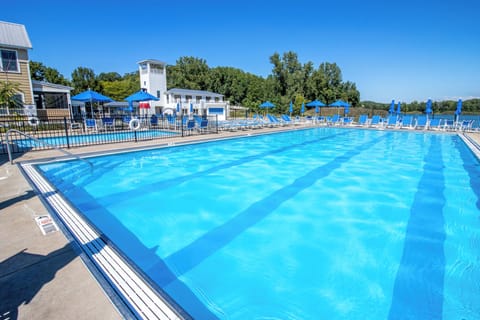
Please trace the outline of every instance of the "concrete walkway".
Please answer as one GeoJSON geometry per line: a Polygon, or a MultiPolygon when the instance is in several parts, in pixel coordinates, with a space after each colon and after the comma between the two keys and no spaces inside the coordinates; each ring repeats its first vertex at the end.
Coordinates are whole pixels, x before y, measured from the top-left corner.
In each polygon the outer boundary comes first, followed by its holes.
{"type": "MultiPolygon", "coordinates": [[[[61,231],[44,236],[36,224],[34,217],[48,213],[46,209],[16,165],[11,165],[5,155],[0,155],[0,320],[13,319],[107,319],[121,319],[122,317],[95,279],[88,270],[81,259],[61,231]]],[[[76,154],[83,154],[101,151],[155,146],[170,143],[177,143],[199,139],[222,138],[239,135],[249,135],[259,132],[285,130],[285,128],[220,133],[216,135],[181,138],[166,141],[158,140],[139,143],[123,143],[79,148],[68,150],[76,154]]],[[[18,156],[15,162],[63,156],[57,150],[31,152],[18,156]]],[[[480,133],[468,134],[480,144],[480,133]]],[[[288,127],[297,129],[304,127],[288,127]]]]}

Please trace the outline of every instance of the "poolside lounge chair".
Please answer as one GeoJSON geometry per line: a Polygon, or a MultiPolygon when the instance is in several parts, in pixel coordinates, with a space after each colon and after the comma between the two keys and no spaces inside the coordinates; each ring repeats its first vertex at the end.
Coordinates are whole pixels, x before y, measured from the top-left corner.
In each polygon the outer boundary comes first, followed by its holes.
{"type": "Polygon", "coordinates": [[[208,129],[208,119],[201,119],[199,126],[199,130],[202,131],[206,131],[204,130],[208,129]]]}
{"type": "Polygon", "coordinates": [[[376,127],[380,126],[381,123],[380,122],[381,119],[379,115],[373,115],[369,125],[371,127],[376,127]]]}
{"type": "Polygon", "coordinates": [[[351,125],[353,123],[353,119],[350,117],[343,117],[341,120],[343,125],[351,125]]]}
{"type": "Polygon", "coordinates": [[[428,124],[428,129],[434,130],[432,129],[438,129],[440,128],[441,120],[442,119],[436,118],[432,119],[431,119],[428,124]]]}
{"type": "Polygon", "coordinates": [[[428,120],[426,116],[418,116],[416,120],[415,129],[426,129],[427,127],[427,120],[428,120]]]}
{"type": "Polygon", "coordinates": [[[412,125],[413,117],[409,115],[404,115],[401,121],[401,128],[405,128],[410,129],[414,127],[412,125]]]}
{"type": "Polygon", "coordinates": [[[387,121],[385,125],[386,128],[393,127],[393,128],[397,127],[398,123],[398,119],[397,115],[390,115],[387,120],[387,121]]]}
{"type": "Polygon", "coordinates": [[[85,119],[85,132],[91,131],[95,132],[99,131],[98,130],[97,124],[95,119],[85,119]]]}
{"type": "Polygon", "coordinates": [[[188,119],[190,120],[186,120],[183,126],[184,130],[187,131],[193,131],[195,128],[195,121],[192,119],[188,119]]]}
{"type": "Polygon", "coordinates": [[[471,131],[472,129],[474,120],[464,120],[460,122],[459,121],[457,128],[461,131],[471,131]]]}
{"type": "Polygon", "coordinates": [[[150,127],[158,127],[158,118],[154,113],[150,118],[150,127]]]}
{"type": "Polygon", "coordinates": [[[281,116],[282,121],[286,124],[292,124],[293,122],[289,116],[284,114],[282,115],[281,116]]]}
{"type": "Polygon", "coordinates": [[[361,126],[365,126],[367,123],[368,119],[368,115],[364,114],[363,114],[359,116],[357,124],[361,126]]]}
{"type": "Polygon", "coordinates": [[[444,122],[443,129],[446,130],[455,130],[457,125],[456,126],[456,122],[453,120],[445,120],[444,122]]]}
{"type": "Polygon", "coordinates": [[[111,117],[105,117],[101,119],[102,121],[102,129],[106,130],[110,129],[115,130],[115,119],[111,117]]]}
{"type": "Polygon", "coordinates": [[[336,115],[333,115],[330,121],[330,124],[335,125],[340,124],[340,122],[341,120],[339,115],[338,114],[334,114],[336,115]]]}

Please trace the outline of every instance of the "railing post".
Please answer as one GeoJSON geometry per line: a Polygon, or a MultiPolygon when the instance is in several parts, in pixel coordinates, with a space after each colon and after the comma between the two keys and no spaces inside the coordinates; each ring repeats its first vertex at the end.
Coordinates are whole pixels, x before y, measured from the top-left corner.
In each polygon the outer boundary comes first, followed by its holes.
{"type": "Polygon", "coordinates": [[[183,122],[183,114],[180,119],[180,120],[181,136],[184,137],[184,133],[183,122]]]}
{"type": "Polygon", "coordinates": [[[64,117],[64,124],[65,134],[67,143],[67,147],[69,150],[70,146],[69,141],[68,129],[66,117],[64,117]]]}
{"type": "Polygon", "coordinates": [[[9,136],[10,131],[9,129],[6,133],[6,137],[7,151],[9,160],[11,165],[13,165],[13,161],[12,154],[10,147],[10,143],[9,136]]]}

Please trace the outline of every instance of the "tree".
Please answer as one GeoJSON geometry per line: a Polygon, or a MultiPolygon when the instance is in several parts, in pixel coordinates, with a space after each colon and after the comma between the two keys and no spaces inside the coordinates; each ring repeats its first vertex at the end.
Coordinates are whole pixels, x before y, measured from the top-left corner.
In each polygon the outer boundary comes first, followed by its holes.
{"type": "Polygon", "coordinates": [[[100,83],[96,77],[94,72],[92,69],[81,67],[79,67],[72,72],[72,78],[73,94],[77,94],[83,91],[90,89],[98,92],[102,92],[102,87],[100,83]]]}
{"type": "Polygon", "coordinates": [[[277,53],[275,53],[270,57],[270,61],[273,65],[272,74],[274,81],[274,91],[280,96],[284,97],[288,100],[292,99],[297,94],[304,94],[306,71],[310,72],[312,63],[308,62],[304,67],[298,60],[298,55],[294,52],[290,51],[285,53],[284,53],[282,57],[277,53]]]}
{"type": "Polygon", "coordinates": [[[45,81],[45,67],[42,63],[33,61],[30,61],[29,65],[31,77],[32,80],[43,81],[45,81]]]}
{"type": "Polygon", "coordinates": [[[100,81],[106,81],[110,82],[123,80],[120,74],[116,72],[109,72],[107,73],[100,73],[97,78],[100,81]]]}
{"type": "Polygon", "coordinates": [[[168,77],[167,78],[167,88],[184,88],[194,90],[207,90],[209,79],[209,68],[205,60],[203,59],[192,57],[181,57],[176,62],[176,66],[167,66],[168,77]]]}
{"type": "Polygon", "coordinates": [[[207,90],[219,93],[224,95],[226,100],[230,101],[231,104],[236,105],[241,104],[243,100],[246,96],[248,85],[247,74],[242,71],[241,70],[229,67],[217,67],[210,70],[209,83],[207,87],[207,90]]]}
{"type": "Polygon", "coordinates": [[[17,92],[22,92],[20,89],[20,83],[8,81],[2,81],[0,84],[0,106],[6,108],[6,113],[9,114],[9,108],[21,107],[22,103],[16,99],[17,92]]]}
{"type": "Polygon", "coordinates": [[[50,82],[55,84],[66,85],[66,86],[70,85],[69,81],[61,74],[56,69],[48,67],[39,62],[31,61],[29,65],[31,76],[33,80],[50,82]]]}

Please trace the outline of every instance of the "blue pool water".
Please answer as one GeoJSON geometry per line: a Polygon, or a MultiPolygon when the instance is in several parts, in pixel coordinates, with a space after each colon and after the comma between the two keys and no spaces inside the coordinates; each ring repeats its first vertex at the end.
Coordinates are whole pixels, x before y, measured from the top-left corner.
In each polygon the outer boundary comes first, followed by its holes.
{"type": "Polygon", "coordinates": [[[428,133],[363,130],[332,128],[317,128],[291,132],[91,158],[95,168],[92,175],[83,162],[73,161],[38,165],[41,171],[75,207],[120,248],[146,274],[196,319],[480,319],[480,168],[478,160],[457,136],[428,133]]]}
{"type": "MultiPolygon", "coordinates": [[[[67,146],[67,144],[74,145],[82,145],[88,143],[113,142],[118,141],[125,141],[134,140],[136,135],[137,139],[145,139],[164,136],[174,136],[179,134],[173,131],[151,130],[141,130],[139,131],[129,131],[106,133],[100,133],[80,135],[72,135],[68,136],[68,142],[66,136],[58,136],[39,138],[42,141],[54,146],[67,146]]],[[[42,147],[45,146],[31,139],[17,139],[13,141],[19,148],[27,148],[42,147]]]]}

